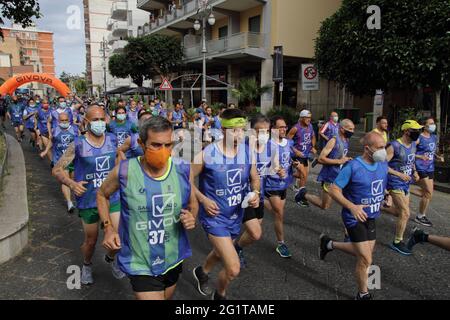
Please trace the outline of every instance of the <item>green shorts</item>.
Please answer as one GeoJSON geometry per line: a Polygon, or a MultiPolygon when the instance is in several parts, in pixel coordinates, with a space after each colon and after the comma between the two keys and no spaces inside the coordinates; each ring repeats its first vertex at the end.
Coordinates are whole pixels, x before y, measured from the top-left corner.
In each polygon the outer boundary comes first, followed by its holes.
{"type": "Polygon", "coordinates": [[[69,171],[69,173],[73,173],[74,171],[74,166],[73,162],[69,164],[65,169],[69,171]]]}
{"type": "MultiPolygon", "coordinates": [[[[79,209],[79,217],[82,218],[83,222],[86,224],[94,224],[99,222],[99,217],[98,210],[95,206],[95,208],[83,209],[79,209]]],[[[120,202],[118,202],[110,204],[110,213],[120,212],[121,208],[120,207],[120,202]]]]}

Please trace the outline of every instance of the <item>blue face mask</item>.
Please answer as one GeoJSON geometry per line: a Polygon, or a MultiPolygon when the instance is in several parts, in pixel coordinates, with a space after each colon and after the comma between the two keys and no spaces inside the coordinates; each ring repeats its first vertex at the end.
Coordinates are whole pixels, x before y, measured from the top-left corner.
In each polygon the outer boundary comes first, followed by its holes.
{"type": "Polygon", "coordinates": [[[93,121],[89,123],[89,128],[92,133],[97,136],[99,136],[103,135],[106,130],[106,122],[101,120],[97,120],[99,121],[93,121]]]}

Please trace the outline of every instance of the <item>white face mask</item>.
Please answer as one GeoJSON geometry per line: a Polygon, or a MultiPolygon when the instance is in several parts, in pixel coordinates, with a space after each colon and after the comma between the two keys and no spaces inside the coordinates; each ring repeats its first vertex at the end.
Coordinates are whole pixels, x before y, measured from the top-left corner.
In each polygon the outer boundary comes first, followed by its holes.
{"type": "MultiPolygon", "coordinates": [[[[373,161],[376,162],[385,162],[387,158],[387,152],[385,148],[382,149],[374,152],[373,151],[372,157],[373,161]]],[[[370,148],[369,149],[372,153],[372,150],[370,148]]]]}
{"type": "Polygon", "coordinates": [[[337,123],[339,121],[339,117],[336,116],[332,118],[335,123],[337,123]]]}
{"type": "Polygon", "coordinates": [[[263,144],[267,144],[270,138],[270,135],[268,134],[259,134],[258,137],[258,141],[259,143],[265,145],[263,144]]]}
{"type": "Polygon", "coordinates": [[[434,124],[433,124],[431,125],[430,125],[427,127],[429,132],[431,133],[435,133],[437,128],[438,127],[434,124]]]}
{"type": "Polygon", "coordinates": [[[117,114],[117,119],[120,121],[124,121],[126,118],[126,114],[117,114]]]}

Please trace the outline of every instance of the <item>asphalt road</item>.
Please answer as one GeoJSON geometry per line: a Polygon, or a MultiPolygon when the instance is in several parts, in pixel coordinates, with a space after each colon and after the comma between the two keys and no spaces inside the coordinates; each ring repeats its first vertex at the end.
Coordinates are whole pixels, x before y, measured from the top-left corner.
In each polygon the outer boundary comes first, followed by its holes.
{"type": "MultiPolygon", "coordinates": [[[[104,251],[99,245],[94,260],[95,285],[69,290],[66,284],[68,266],[81,264],[82,260],[79,248],[83,238],[80,219],[76,215],[68,216],[58,183],[51,177],[49,164],[38,157],[26,141],[22,143],[26,160],[30,217],[30,238],[29,245],[20,256],[0,266],[0,299],[133,299],[128,279],[117,280],[112,277],[109,267],[102,260],[104,251]]],[[[343,237],[338,205],[334,205],[326,212],[316,208],[299,208],[293,201],[293,193],[289,192],[286,210],[285,227],[286,241],[292,253],[292,259],[281,259],[275,251],[276,240],[273,228],[273,218],[267,210],[263,227],[264,233],[262,240],[245,250],[248,267],[242,271],[238,279],[232,283],[229,293],[229,299],[246,300],[253,299],[298,300],[309,299],[344,300],[353,298],[356,292],[353,274],[355,259],[340,252],[329,253],[326,261],[320,261],[317,256],[319,235],[324,232],[339,240],[343,237]]],[[[393,252],[388,246],[393,238],[395,228],[394,217],[383,215],[378,222],[378,240],[373,263],[381,268],[381,289],[374,292],[374,299],[450,299],[450,253],[429,245],[417,246],[413,256],[405,257],[393,252]]],[[[193,257],[185,261],[183,274],[179,281],[175,298],[188,300],[205,299],[195,291],[192,269],[204,259],[211,248],[202,229],[198,226],[189,236],[193,250],[193,257]]],[[[435,192],[429,216],[436,226],[428,229],[432,234],[450,235],[450,195],[435,192]]],[[[412,213],[418,212],[418,198],[412,197],[412,213]]],[[[308,186],[314,192],[319,186],[312,176],[308,186]]],[[[407,234],[415,223],[410,221],[407,234]]],[[[215,280],[218,270],[212,275],[215,280]]]]}

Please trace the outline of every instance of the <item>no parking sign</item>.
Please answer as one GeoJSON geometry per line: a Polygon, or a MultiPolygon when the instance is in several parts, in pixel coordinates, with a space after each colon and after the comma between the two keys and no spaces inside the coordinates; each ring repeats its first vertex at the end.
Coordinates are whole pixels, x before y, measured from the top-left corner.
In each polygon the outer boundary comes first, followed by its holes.
{"type": "Polygon", "coordinates": [[[302,64],[302,85],[303,91],[312,91],[319,90],[319,74],[317,69],[315,65],[313,64],[302,64]]]}

